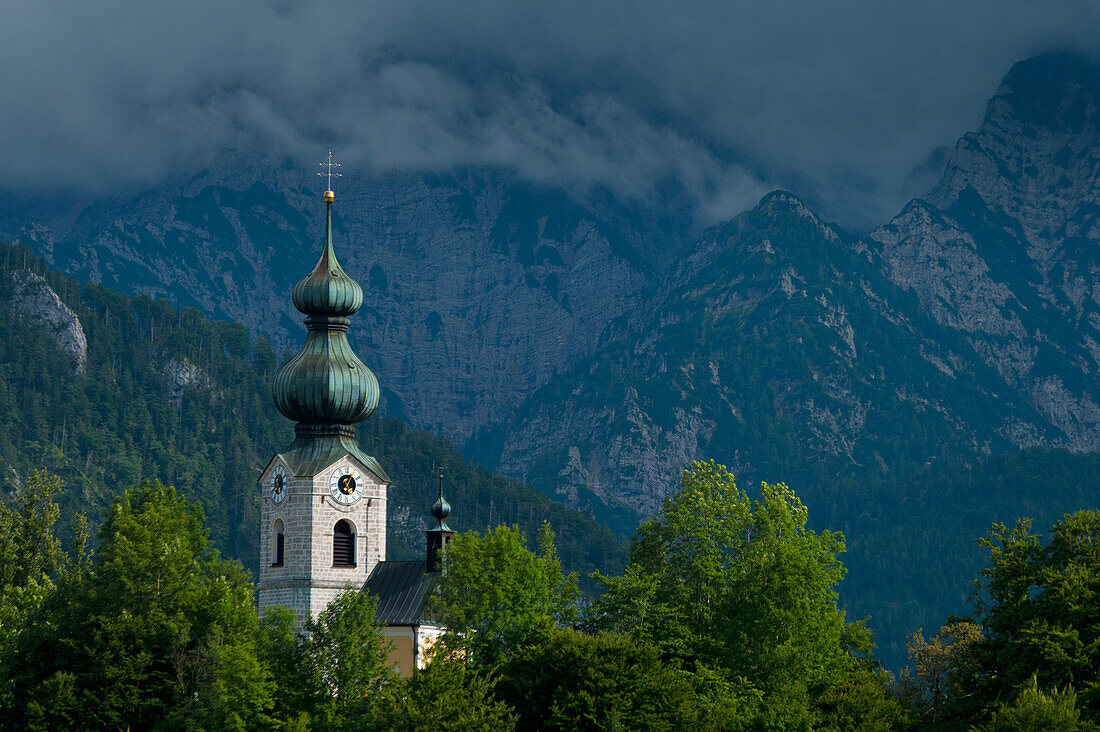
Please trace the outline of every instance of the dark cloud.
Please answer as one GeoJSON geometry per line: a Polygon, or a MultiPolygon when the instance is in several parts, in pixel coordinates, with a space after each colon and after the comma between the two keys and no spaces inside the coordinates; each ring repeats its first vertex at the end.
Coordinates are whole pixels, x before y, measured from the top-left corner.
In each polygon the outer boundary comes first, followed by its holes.
{"type": "Polygon", "coordinates": [[[0,16],[0,187],[74,186],[92,192],[109,191],[210,165],[225,151],[241,149],[311,166],[321,148],[333,141],[348,164],[372,171],[475,164],[509,167],[532,179],[582,187],[604,184],[627,196],[646,198],[657,182],[675,178],[698,203],[701,220],[714,220],[744,209],[769,187],[784,185],[819,202],[829,214],[856,226],[878,220],[896,209],[920,179],[908,175],[929,153],[977,125],[986,100],[1013,61],[1060,46],[1093,53],[1100,38],[1100,5],[1094,2],[790,2],[521,2],[517,0],[375,3],[332,0],[323,4],[224,0],[167,4],[113,0],[70,2],[8,4],[0,16]]]}

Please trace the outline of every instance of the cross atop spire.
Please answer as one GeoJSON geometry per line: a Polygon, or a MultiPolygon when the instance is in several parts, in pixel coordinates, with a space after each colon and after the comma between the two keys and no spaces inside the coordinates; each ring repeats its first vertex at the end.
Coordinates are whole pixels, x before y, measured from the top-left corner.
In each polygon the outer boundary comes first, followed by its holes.
{"type": "Polygon", "coordinates": [[[327,187],[324,196],[325,203],[332,203],[334,200],[334,193],[332,189],[332,177],[343,177],[339,171],[334,172],[333,168],[340,168],[340,163],[333,163],[331,148],[328,152],[328,163],[322,162],[317,165],[323,168],[327,167],[327,170],[316,173],[318,176],[327,177],[327,187]]]}

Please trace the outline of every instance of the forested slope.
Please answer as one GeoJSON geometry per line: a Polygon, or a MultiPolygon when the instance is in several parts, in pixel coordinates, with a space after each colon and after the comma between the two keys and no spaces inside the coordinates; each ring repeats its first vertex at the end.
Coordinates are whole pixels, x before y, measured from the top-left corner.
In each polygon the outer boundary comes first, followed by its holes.
{"type": "MultiPolygon", "coordinates": [[[[255,568],[258,548],[258,472],[272,454],[292,441],[292,425],[275,411],[269,385],[278,360],[269,343],[238,324],[210,320],[195,309],[177,309],[149,298],[124,296],[95,285],[85,285],[53,272],[24,249],[2,245],[0,258],[0,490],[6,500],[16,493],[34,468],[44,467],[63,477],[62,523],[85,511],[95,523],[113,496],[147,478],[159,478],[202,502],[217,547],[255,568]],[[67,338],[79,341],[82,332],[87,348],[63,348],[67,338]]],[[[585,571],[621,565],[625,557],[624,545],[607,528],[522,486],[491,475],[467,463],[444,442],[380,414],[361,425],[358,437],[368,453],[377,457],[395,482],[391,486],[389,547],[394,559],[420,554],[428,506],[434,497],[433,465],[447,468],[447,496],[454,507],[453,524],[460,530],[516,522],[532,536],[537,525],[548,519],[557,533],[563,562],[570,568],[585,571]]]]}

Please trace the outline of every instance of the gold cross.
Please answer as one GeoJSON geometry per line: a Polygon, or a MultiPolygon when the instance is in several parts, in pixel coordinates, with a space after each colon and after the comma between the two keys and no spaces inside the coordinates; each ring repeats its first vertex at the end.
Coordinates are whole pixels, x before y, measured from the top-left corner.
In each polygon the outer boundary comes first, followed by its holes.
{"type": "Polygon", "coordinates": [[[332,163],[332,153],[330,149],[328,152],[328,163],[318,163],[319,166],[323,168],[327,166],[327,171],[322,171],[317,173],[318,176],[327,176],[327,192],[332,191],[332,186],[331,181],[333,177],[340,177],[343,175],[339,172],[333,172],[333,168],[339,168],[341,163],[332,163]]]}

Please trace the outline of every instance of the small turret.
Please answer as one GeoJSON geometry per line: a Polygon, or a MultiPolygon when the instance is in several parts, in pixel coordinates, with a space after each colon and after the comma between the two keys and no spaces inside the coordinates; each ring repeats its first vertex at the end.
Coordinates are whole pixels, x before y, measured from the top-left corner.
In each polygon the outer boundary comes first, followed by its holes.
{"type": "Polygon", "coordinates": [[[439,490],[437,499],[430,509],[430,513],[436,520],[435,526],[427,530],[427,572],[437,572],[440,568],[442,551],[453,537],[455,532],[446,524],[446,519],[450,514],[451,508],[443,495],[443,472],[441,468],[439,475],[439,490]]]}

